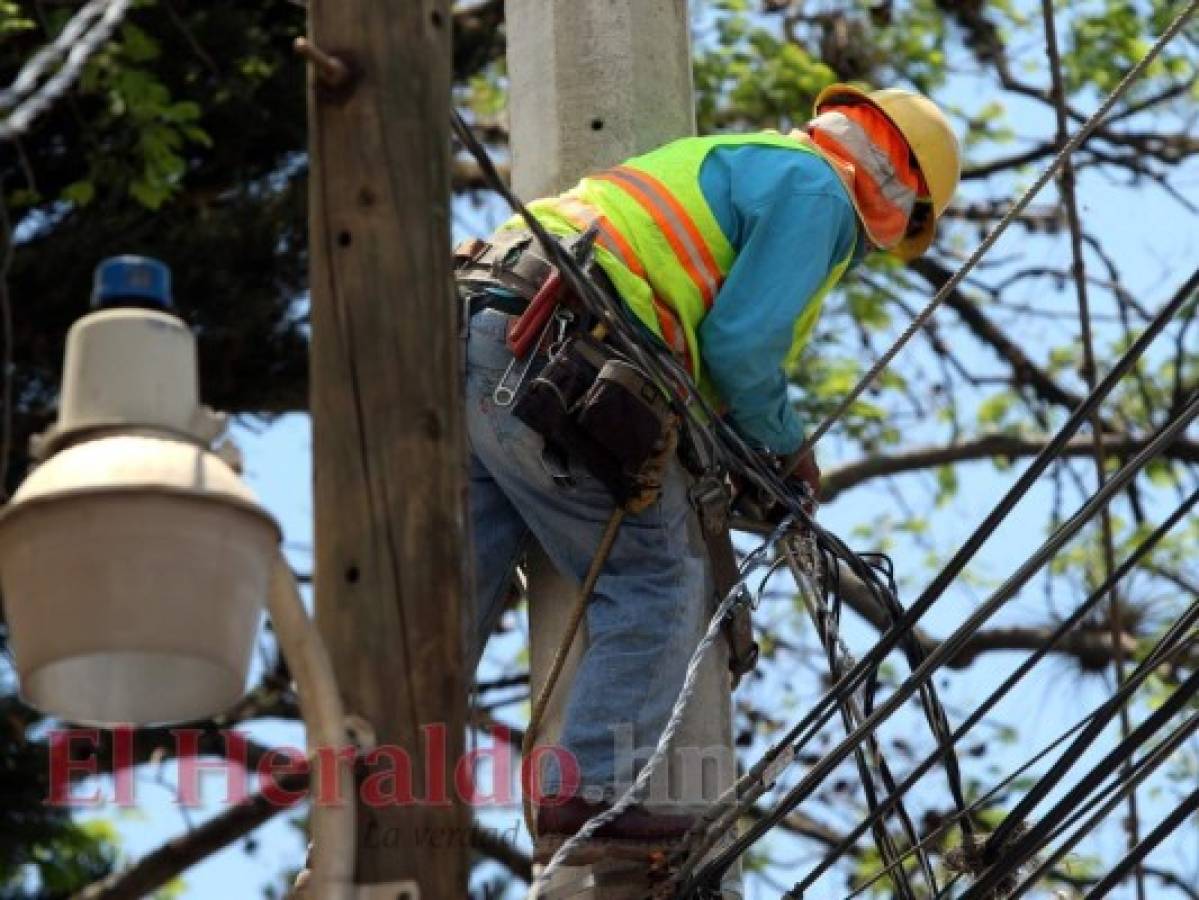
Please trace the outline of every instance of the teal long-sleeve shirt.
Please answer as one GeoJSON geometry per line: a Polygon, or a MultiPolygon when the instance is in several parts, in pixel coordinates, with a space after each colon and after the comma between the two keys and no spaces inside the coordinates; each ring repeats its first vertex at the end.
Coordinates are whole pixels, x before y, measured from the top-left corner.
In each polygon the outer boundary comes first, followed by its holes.
{"type": "Polygon", "coordinates": [[[793,453],[803,440],[803,425],[788,398],[784,364],[792,343],[794,325],[834,266],[853,250],[855,264],[865,252],[857,217],[843,184],[829,165],[818,155],[759,145],[716,147],[702,164],[699,185],[721,229],[736,252],[734,263],[698,331],[698,341],[705,370],[720,396],[736,429],[748,442],[780,454],[793,453]]]}

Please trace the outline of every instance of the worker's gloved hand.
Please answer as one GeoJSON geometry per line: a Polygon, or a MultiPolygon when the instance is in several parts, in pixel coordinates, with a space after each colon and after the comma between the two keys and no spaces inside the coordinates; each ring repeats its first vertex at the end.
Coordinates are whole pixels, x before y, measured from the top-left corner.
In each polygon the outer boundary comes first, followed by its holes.
{"type": "Polygon", "coordinates": [[[821,472],[812,450],[808,450],[801,455],[788,457],[784,464],[784,471],[788,473],[786,477],[789,482],[796,482],[807,487],[811,500],[819,499],[821,472]]]}
{"type": "MultiPolygon", "coordinates": [[[[810,515],[815,511],[815,500],[819,491],[821,474],[813,453],[809,450],[803,454],[785,458],[781,458],[773,454],[763,453],[760,458],[780,475],[788,487],[806,499],[805,508],[810,515]]],[[[788,513],[787,507],[755,486],[738,481],[733,502],[734,507],[738,513],[753,520],[773,525],[781,521],[788,513]]]]}

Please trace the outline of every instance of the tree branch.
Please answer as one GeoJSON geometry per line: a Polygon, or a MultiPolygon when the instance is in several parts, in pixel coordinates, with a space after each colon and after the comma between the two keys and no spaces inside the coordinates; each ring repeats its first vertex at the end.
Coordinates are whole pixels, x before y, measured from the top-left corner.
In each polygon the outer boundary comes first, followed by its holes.
{"type": "MultiPolygon", "coordinates": [[[[249,833],[286,808],[259,795],[233,806],[194,829],[170,840],[128,868],[91,885],[74,896],[73,900],[134,900],[161,888],[189,868],[249,833]]],[[[299,791],[307,787],[307,775],[280,776],[276,781],[282,789],[299,791]]]]}
{"type": "MultiPolygon", "coordinates": [[[[988,434],[949,445],[918,447],[890,455],[875,455],[829,469],[821,475],[821,500],[827,503],[845,491],[876,478],[933,468],[944,465],[997,458],[1014,458],[1034,456],[1046,447],[1048,437],[1033,438],[1004,434],[988,434]]],[[[1105,437],[1105,446],[1110,456],[1123,457],[1134,454],[1144,447],[1147,440],[1109,432],[1105,437]]],[[[1199,442],[1183,438],[1175,442],[1166,453],[1172,460],[1199,465],[1199,442]]],[[[1076,438],[1065,445],[1062,455],[1069,457],[1089,456],[1094,453],[1090,439],[1076,438]]]]}
{"type": "MultiPolygon", "coordinates": [[[[1081,403],[1082,398],[1063,388],[1039,366],[987,316],[959,290],[953,290],[945,300],[946,305],[955,310],[969,329],[977,338],[990,346],[1011,365],[1016,382],[1028,386],[1043,400],[1072,410],[1081,403]]],[[[910,268],[939,290],[949,281],[952,273],[941,264],[927,256],[910,263],[910,268]]]]}
{"type": "MultiPolygon", "coordinates": [[[[258,794],[248,800],[229,808],[191,831],[173,838],[126,869],[91,885],[75,895],[74,900],[135,900],[163,887],[186,870],[248,834],[287,808],[258,794]]],[[[505,866],[516,876],[527,882],[531,881],[532,861],[520,849],[476,824],[472,824],[470,834],[471,846],[481,854],[505,866]]],[[[279,775],[274,781],[282,791],[299,792],[308,787],[308,774],[279,775]]]]}

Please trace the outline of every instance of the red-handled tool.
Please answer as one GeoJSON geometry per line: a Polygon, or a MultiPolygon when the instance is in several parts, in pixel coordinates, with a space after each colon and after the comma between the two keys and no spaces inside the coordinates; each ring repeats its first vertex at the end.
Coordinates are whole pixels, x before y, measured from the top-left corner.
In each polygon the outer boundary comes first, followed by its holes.
{"type": "Polygon", "coordinates": [[[511,325],[506,336],[507,345],[517,359],[522,359],[528,354],[544,331],[559,302],[563,287],[563,281],[558,270],[554,267],[525,310],[511,325]]]}

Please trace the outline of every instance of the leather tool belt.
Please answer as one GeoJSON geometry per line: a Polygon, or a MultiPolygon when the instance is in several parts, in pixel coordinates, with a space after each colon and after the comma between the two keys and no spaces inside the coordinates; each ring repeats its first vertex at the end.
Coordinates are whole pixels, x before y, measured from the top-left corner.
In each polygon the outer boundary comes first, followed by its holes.
{"type": "Polygon", "coordinates": [[[454,251],[455,276],[459,284],[469,287],[497,286],[513,292],[528,300],[533,297],[542,283],[548,278],[554,267],[543,255],[533,235],[521,230],[498,231],[491,241],[472,239],[459,244],[454,251]]]}

